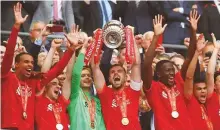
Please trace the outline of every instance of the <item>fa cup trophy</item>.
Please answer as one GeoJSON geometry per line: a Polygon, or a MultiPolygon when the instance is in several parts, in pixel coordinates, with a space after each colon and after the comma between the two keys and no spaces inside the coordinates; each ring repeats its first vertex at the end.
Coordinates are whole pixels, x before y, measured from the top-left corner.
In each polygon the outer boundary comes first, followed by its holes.
{"type": "Polygon", "coordinates": [[[103,33],[102,35],[103,39],[103,41],[108,48],[112,48],[113,49],[117,48],[124,42],[125,38],[124,26],[123,25],[120,21],[114,20],[113,20],[109,21],[109,22],[105,24],[104,28],[102,29],[103,33]]]}

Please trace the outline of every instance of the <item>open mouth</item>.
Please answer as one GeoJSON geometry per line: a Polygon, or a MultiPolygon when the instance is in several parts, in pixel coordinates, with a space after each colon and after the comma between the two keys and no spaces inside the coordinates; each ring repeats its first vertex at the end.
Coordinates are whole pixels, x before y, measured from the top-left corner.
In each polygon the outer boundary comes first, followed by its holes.
{"type": "Polygon", "coordinates": [[[205,102],[206,100],[206,95],[204,94],[200,96],[200,101],[205,102]]]}
{"type": "Polygon", "coordinates": [[[29,69],[26,69],[27,75],[31,75],[32,68],[31,70],[31,68],[27,68],[29,69]]]}
{"type": "Polygon", "coordinates": [[[61,94],[61,89],[60,88],[56,88],[54,91],[55,94],[57,95],[61,94]]]}
{"type": "Polygon", "coordinates": [[[169,77],[168,80],[170,82],[174,82],[174,77],[169,77]]]}
{"type": "Polygon", "coordinates": [[[206,95],[201,95],[201,97],[200,95],[201,99],[206,99],[206,95]]]}
{"type": "Polygon", "coordinates": [[[57,95],[59,95],[59,90],[55,90],[54,93],[57,95]]]}
{"type": "Polygon", "coordinates": [[[29,68],[30,69],[26,69],[27,72],[31,72],[33,70],[29,68]]]}
{"type": "Polygon", "coordinates": [[[115,81],[120,81],[120,78],[119,77],[115,77],[114,80],[115,81]]]}

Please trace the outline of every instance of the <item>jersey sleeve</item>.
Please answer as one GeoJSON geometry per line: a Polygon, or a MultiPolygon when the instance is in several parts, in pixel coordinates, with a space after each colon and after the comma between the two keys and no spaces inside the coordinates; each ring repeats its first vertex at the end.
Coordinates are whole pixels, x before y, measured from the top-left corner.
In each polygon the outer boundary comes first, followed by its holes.
{"type": "Polygon", "coordinates": [[[145,93],[146,96],[149,102],[150,106],[154,106],[152,105],[154,101],[155,101],[157,97],[154,96],[157,96],[158,88],[159,87],[157,82],[152,80],[151,87],[148,89],[144,89],[145,93]]]}
{"type": "Polygon", "coordinates": [[[83,69],[84,63],[84,54],[80,53],[79,56],[78,56],[72,72],[71,88],[71,93],[70,100],[78,95],[80,87],[81,74],[83,69]]]}
{"type": "Polygon", "coordinates": [[[143,86],[143,81],[139,82],[134,82],[136,81],[131,80],[130,85],[131,89],[135,90],[136,91],[140,91],[142,86],[143,86]]]}

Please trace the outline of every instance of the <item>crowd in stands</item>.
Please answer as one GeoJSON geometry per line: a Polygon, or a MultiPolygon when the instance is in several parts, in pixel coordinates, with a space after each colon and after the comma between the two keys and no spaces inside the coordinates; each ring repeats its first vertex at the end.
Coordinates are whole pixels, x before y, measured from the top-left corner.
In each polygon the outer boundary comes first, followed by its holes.
{"type": "Polygon", "coordinates": [[[10,36],[2,35],[0,50],[1,58],[1,128],[11,130],[138,130],[220,130],[220,15],[213,1],[130,1],[104,0],[92,1],[88,0],[80,1],[69,1],[56,0],[52,1],[1,1],[1,30],[11,31],[10,36]],[[124,41],[118,48],[112,49],[103,44],[99,49],[97,37],[99,29],[104,27],[110,20],[117,20],[132,31],[133,47],[133,56],[128,54],[128,39],[124,41]],[[186,45],[187,51],[163,47],[163,44],[186,45]],[[29,37],[19,37],[19,31],[29,32],[29,37]],[[63,36],[61,38],[48,39],[49,34],[63,36]],[[52,30],[52,25],[57,25],[57,29],[64,27],[63,31],[52,30]],[[89,55],[92,45],[96,49],[89,55]]]}

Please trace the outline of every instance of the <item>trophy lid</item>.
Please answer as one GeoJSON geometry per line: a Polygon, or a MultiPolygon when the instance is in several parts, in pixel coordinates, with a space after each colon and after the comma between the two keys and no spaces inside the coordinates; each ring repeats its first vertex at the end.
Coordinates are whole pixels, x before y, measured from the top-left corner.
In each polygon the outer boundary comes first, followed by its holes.
{"type": "Polygon", "coordinates": [[[104,29],[108,28],[110,26],[117,26],[121,28],[124,28],[124,26],[120,21],[116,20],[111,20],[105,24],[103,28],[104,29]]]}

